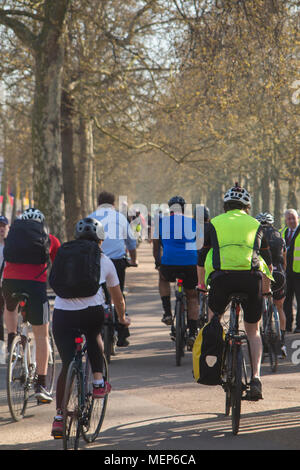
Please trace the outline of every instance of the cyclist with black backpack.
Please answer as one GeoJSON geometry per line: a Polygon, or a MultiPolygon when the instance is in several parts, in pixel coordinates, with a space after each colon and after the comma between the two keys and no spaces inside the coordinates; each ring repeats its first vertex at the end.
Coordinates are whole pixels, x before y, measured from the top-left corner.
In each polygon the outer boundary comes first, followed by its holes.
{"type": "Polygon", "coordinates": [[[20,218],[15,220],[11,226],[6,239],[3,252],[5,264],[4,268],[2,289],[5,302],[4,318],[8,336],[8,351],[17,331],[18,313],[18,301],[13,297],[13,293],[27,293],[29,297],[27,307],[27,319],[32,326],[36,347],[36,357],[38,378],[35,388],[35,398],[44,403],[51,403],[53,399],[45,386],[46,382],[49,350],[48,328],[49,324],[49,304],[47,296],[47,268],[50,260],[53,262],[60,244],[59,240],[47,231],[44,224],[45,218],[42,212],[35,208],[29,208],[24,211],[20,218]]]}
{"type": "Polygon", "coordinates": [[[57,296],[55,300],[53,318],[53,332],[56,345],[62,361],[62,368],[57,382],[56,399],[57,411],[52,428],[52,435],[56,438],[62,437],[63,429],[63,400],[67,373],[69,365],[75,354],[75,338],[79,331],[85,335],[87,346],[87,351],[93,374],[93,398],[104,398],[111,390],[111,385],[103,380],[103,346],[101,336],[101,332],[104,322],[104,311],[103,306],[106,302],[105,295],[102,285],[106,284],[117,312],[120,323],[127,327],[131,324],[129,317],[125,317],[125,303],[116,269],[113,263],[107,256],[103,254],[100,247],[105,237],[104,227],[99,220],[88,217],[77,222],[75,233],[75,240],[63,244],[60,248],[52,267],[49,279],[50,284],[57,296]]]}
{"type": "Polygon", "coordinates": [[[287,250],[285,241],[281,236],[280,232],[274,228],[274,218],[270,213],[266,212],[264,213],[260,213],[255,217],[261,224],[271,252],[273,268],[273,277],[275,282],[272,283],[273,300],[277,308],[280,320],[281,338],[281,350],[283,359],[287,354],[285,343],[286,318],[283,306],[286,295],[286,273],[285,275],[287,250]]]}

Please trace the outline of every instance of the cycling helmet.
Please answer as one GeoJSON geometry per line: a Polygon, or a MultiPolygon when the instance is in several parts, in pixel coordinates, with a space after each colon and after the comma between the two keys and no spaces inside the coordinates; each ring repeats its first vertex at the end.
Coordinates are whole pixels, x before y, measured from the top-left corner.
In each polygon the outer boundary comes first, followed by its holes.
{"type": "Polygon", "coordinates": [[[105,239],[105,234],[103,226],[100,221],[96,220],[97,219],[87,217],[87,218],[82,219],[76,224],[75,231],[75,239],[82,239],[93,240],[97,242],[105,239]]]}
{"type": "Polygon", "coordinates": [[[238,183],[236,183],[234,187],[231,188],[225,193],[224,198],[224,203],[234,201],[238,201],[242,203],[242,205],[246,206],[250,206],[251,204],[251,199],[250,195],[246,189],[240,187],[238,183]]]}
{"type": "Polygon", "coordinates": [[[264,213],[259,213],[256,217],[256,218],[261,224],[266,225],[273,225],[274,221],[274,218],[270,213],[266,212],[264,213]]]}
{"type": "Polygon", "coordinates": [[[171,207],[176,205],[180,205],[183,210],[185,203],[185,202],[184,198],[180,196],[173,196],[168,202],[168,206],[171,207]]]}
{"type": "Polygon", "coordinates": [[[204,221],[208,221],[210,218],[210,211],[208,207],[204,206],[204,221]]]}
{"type": "Polygon", "coordinates": [[[28,219],[35,220],[42,223],[45,221],[45,217],[43,213],[39,210],[34,208],[28,208],[21,214],[20,219],[25,220],[30,220],[28,219]]]}

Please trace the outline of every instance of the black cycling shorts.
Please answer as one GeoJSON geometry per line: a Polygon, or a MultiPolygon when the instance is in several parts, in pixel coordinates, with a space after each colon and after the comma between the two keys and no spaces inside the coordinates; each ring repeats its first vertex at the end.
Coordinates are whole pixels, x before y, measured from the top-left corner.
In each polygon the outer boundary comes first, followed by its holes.
{"type": "Polygon", "coordinates": [[[244,314],[244,320],[248,323],[255,323],[260,320],[262,312],[262,303],[263,299],[262,292],[262,274],[258,271],[221,271],[213,274],[211,280],[208,301],[208,306],[214,313],[223,314],[228,306],[230,295],[234,293],[241,293],[248,294],[248,300],[242,303],[242,306],[244,314]]]}
{"type": "Polygon", "coordinates": [[[272,286],[273,298],[275,300],[279,300],[283,299],[286,295],[286,277],[284,272],[280,270],[273,270],[272,274],[275,281],[276,282],[272,282],[272,286]]]}
{"type": "Polygon", "coordinates": [[[36,326],[46,324],[49,322],[49,304],[47,296],[47,286],[45,282],[41,282],[30,280],[26,280],[4,279],[2,285],[3,295],[7,310],[12,312],[17,308],[18,303],[12,296],[13,293],[26,293],[29,297],[27,307],[27,319],[29,323],[36,326]]]}
{"type": "Polygon", "coordinates": [[[187,289],[195,289],[197,285],[198,281],[197,274],[197,265],[183,265],[179,266],[167,265],[160,265],[160,274],[165,281],[171,282],[175,282],[178,278],[183,280],[183,287],[187,289]]]}

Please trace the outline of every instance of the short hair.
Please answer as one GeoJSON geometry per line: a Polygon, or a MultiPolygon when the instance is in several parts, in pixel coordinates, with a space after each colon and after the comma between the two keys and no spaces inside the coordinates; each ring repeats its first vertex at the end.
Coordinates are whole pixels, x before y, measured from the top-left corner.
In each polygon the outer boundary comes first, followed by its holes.
{"type": "Polygon", "coordinates": [[[288,214],[293,214],[294,216],[298,218],[299,216],[296,210],[294,209],[287,209],[284,214],[285,218],[288,214]]]}
{"type": "Polygon", "coordinates": [[[250,206],[246,206],[246,205],[239,201],[228,201],[224,203],[224,210],[225,212],[236,209],[245,210],[250,208],[250,206]]]}
{"type": "Polygon", "coordinates": [[[98,204],[99,206],[103,204],[105,204],[114,205],[115,201],[115,195],[111,193],[106,191],[103,191],[99,194],[98,199],[98,204]]]}

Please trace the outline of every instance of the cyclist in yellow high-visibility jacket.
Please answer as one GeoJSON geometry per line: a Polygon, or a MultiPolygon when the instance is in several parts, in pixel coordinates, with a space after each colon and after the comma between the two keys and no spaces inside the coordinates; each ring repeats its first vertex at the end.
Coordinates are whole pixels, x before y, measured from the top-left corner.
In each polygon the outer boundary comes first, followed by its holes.
{"type": "Polygon", "coordinates": [[[207,226],[202,249],[198,253],[198,283],[200,288],[210,285],[208,302],[210,319],[214,313],[222,315],[225,311],[232,293],[237,292],[248,294],[248,300],[243,305],[245,329],[250,343],[253,369],[253,378],[250,385],[250,392],[253,398],[257,399],[262,398],[262,390],[260,378],[260,366],[262,354],[262,345],[259,328],[259,323],[262,311],[262,275],[264,274],[273,281],[272,272],[271,254],[262,228],[259,222],[248,214],[251,204],[250,194],[237,184],[224,195],[224,207],[225,213],[213,218],[207,226]]]}

